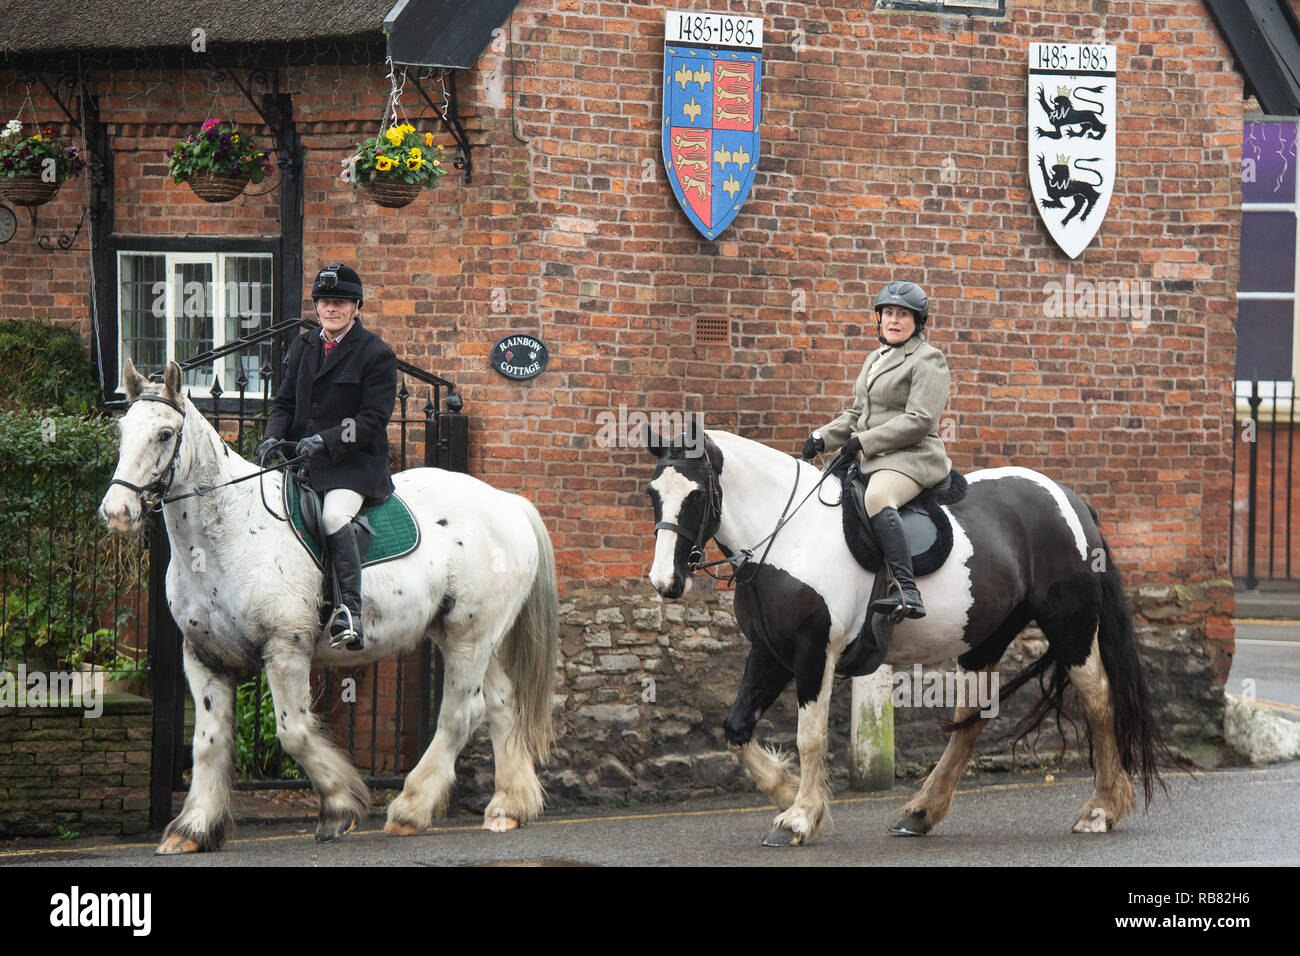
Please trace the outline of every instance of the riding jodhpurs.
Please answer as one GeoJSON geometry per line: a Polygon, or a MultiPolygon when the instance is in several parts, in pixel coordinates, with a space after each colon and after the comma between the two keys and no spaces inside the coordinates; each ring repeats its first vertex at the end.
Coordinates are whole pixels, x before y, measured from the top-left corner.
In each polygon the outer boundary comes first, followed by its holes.
{"type": "Polygon", "coordinates": [[[322,522],[326,537],[331,536],[351,522],[360,510],[364,502],[364,496],[348,489],[333,489],[326,492],[323,498],[323,507],[322,522]]]}
{"type": "Polygon", "coordinates": [[[911,478],[899,472],[888,470],[880,470],[869,475],[864,496],[864,504],[868,517],[873,517],[886,507],[898,509],[921,493],[925,489],[911,478]]]}

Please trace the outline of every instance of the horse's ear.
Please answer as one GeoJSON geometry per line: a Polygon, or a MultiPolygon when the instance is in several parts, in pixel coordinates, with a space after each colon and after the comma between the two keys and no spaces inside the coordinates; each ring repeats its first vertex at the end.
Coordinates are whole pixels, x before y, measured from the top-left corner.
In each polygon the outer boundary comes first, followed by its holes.
{"type": "Polygon", "coordinates": [[[671,450],[671,446],[656,432],[647,424],[643,424],[641,434],[642,443],[657,459],[661,459],[671,450]]]}
{"type": "Polygon", "coordinates": [[[136,369],[132,361],[129,357],[124,364],[123,374],[124,388],[128,401],[134,402],[138,397],[147,381],[136,369]]]}
{"type": "Polygon", "coordinates": [[[169,362],[165,373],[163,394],[174,401],[181,402],[181,368],[174,360],[169,362]]]}

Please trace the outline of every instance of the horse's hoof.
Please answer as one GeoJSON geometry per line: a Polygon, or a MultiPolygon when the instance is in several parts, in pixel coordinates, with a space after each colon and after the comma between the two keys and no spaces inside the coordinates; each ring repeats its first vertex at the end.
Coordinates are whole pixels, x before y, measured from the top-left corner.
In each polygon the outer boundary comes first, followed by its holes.
{"type": "Polygon", "coordinates": [[[186,835],[178,832],[166,837],[159,845],[156,850],[156,855],[179,855],[199,852],[201,848],[199,843],[186,835]]]}
{"type": "Polygon", "coordinates": [[[800,837],[792,831],[777,829],[772,829],[763,839],[761,845],[767,847],[784,847],[801,845],[800,837]]]}
{"type": "Polygon", "coordinates": [[[919,837],[926,836],[932,827],[921,818],[914,814],[909,813],[899,817],[889,828],[889,832],[894,835],[910,837],[919,837]]]}
{"type": "Polygon", "coordinates": [[[353,818],[329,822],[323,821],[318,824],[315,835],[316,841],[322,843],[332,842],[351,832],[355,827],[357,821],[353,818]]]}
{"type": "Polygon", "coordinates": [[[1075,823],[1071,829],[1071,832],[1078,833],[1103,833],[1107,832],[1113,828],[1113,824],[1105,817],[1087,818],[1082,818],[1075,823]]]}
{"type": "Polygon", "coordinates": [[[389,820],[384,827],[384,832],[388,834],[400,836],[410,836],[418,834],[420,831],[418,827],[412,825],[389,820]]]}
{"type": "Polygon", "coordinates": [[[506,815],[503,811],[498,810],[492,817],[485,819],[482,829],[492,832],[502,833],[518,829],[522,826],[517,819],[506,815]]]}

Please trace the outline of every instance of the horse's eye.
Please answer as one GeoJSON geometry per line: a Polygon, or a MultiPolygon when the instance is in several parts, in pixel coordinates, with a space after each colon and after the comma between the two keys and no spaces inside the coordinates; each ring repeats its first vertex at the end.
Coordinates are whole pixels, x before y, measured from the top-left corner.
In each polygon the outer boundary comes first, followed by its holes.
{"type": "Polygon", "coordinates": [[[160,442],[170,441],[173,436],[173,431],[169,429],[165,429],[160,432],[157,440],[160,442]]]}

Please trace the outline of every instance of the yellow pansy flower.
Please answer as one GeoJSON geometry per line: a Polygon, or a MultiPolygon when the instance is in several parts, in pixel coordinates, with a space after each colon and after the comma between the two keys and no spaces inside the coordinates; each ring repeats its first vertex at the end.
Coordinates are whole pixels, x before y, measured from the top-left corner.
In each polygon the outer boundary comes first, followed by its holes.
{"type": "Polygon", "coordinates": [[[442,144],[438,144],[437,149],[441,152],[444,148],[442,144]]]}
{"type": "Polygon", "coordinates": [[[394,128],[389,128],[385,134],[390,144],[395,146],[399,144],[404,136],[394,128]]]}
{"type": "Polygon", "coordinates": [[[404,124],[398,128],[404,134],[411,134],[415,132],[415,128],[410,124],[404,124]]]}
{"type": "Polygon", "coordinates": [[[231,133],[231,142],[236,144],[239,140],[239,137],[237,133],[231,133]]]}
{"type": "Polygon", "coordinates": [[[413,156],[406,161],[407,170],[419,170],[424,165],[424,161],[421,158],[413,156]]]}
{"type": "Polygon", "coordinates": [[[384,156],[378,156],[375,161],[376,169],[380,171],[387,171],[391,169],[393,165],[392,160],[384,156]]]}
{"type": "Polygon", "coordinates": [[[35,141],[41,142],[43,140],[42,136],[38,133],[33,135],[32,138],[35,141]]]}
{"type": "Polygon", "coordinates": [[[435,159],[431,164],[435,167],[440,167],[441,164],[440,161],[435,159]]]}
{"type": "Polygon", "coordinates": [[[424,136],[424,140],[426,147],[433,147],[433,137],[431,133],[426,133],[424,136]]]}
{"type": "Polygon", "coordinates": [[[422,158],[422,151],[417,147],[413,147],[410,151],[409,155],[414,158],[422,158]]]}

